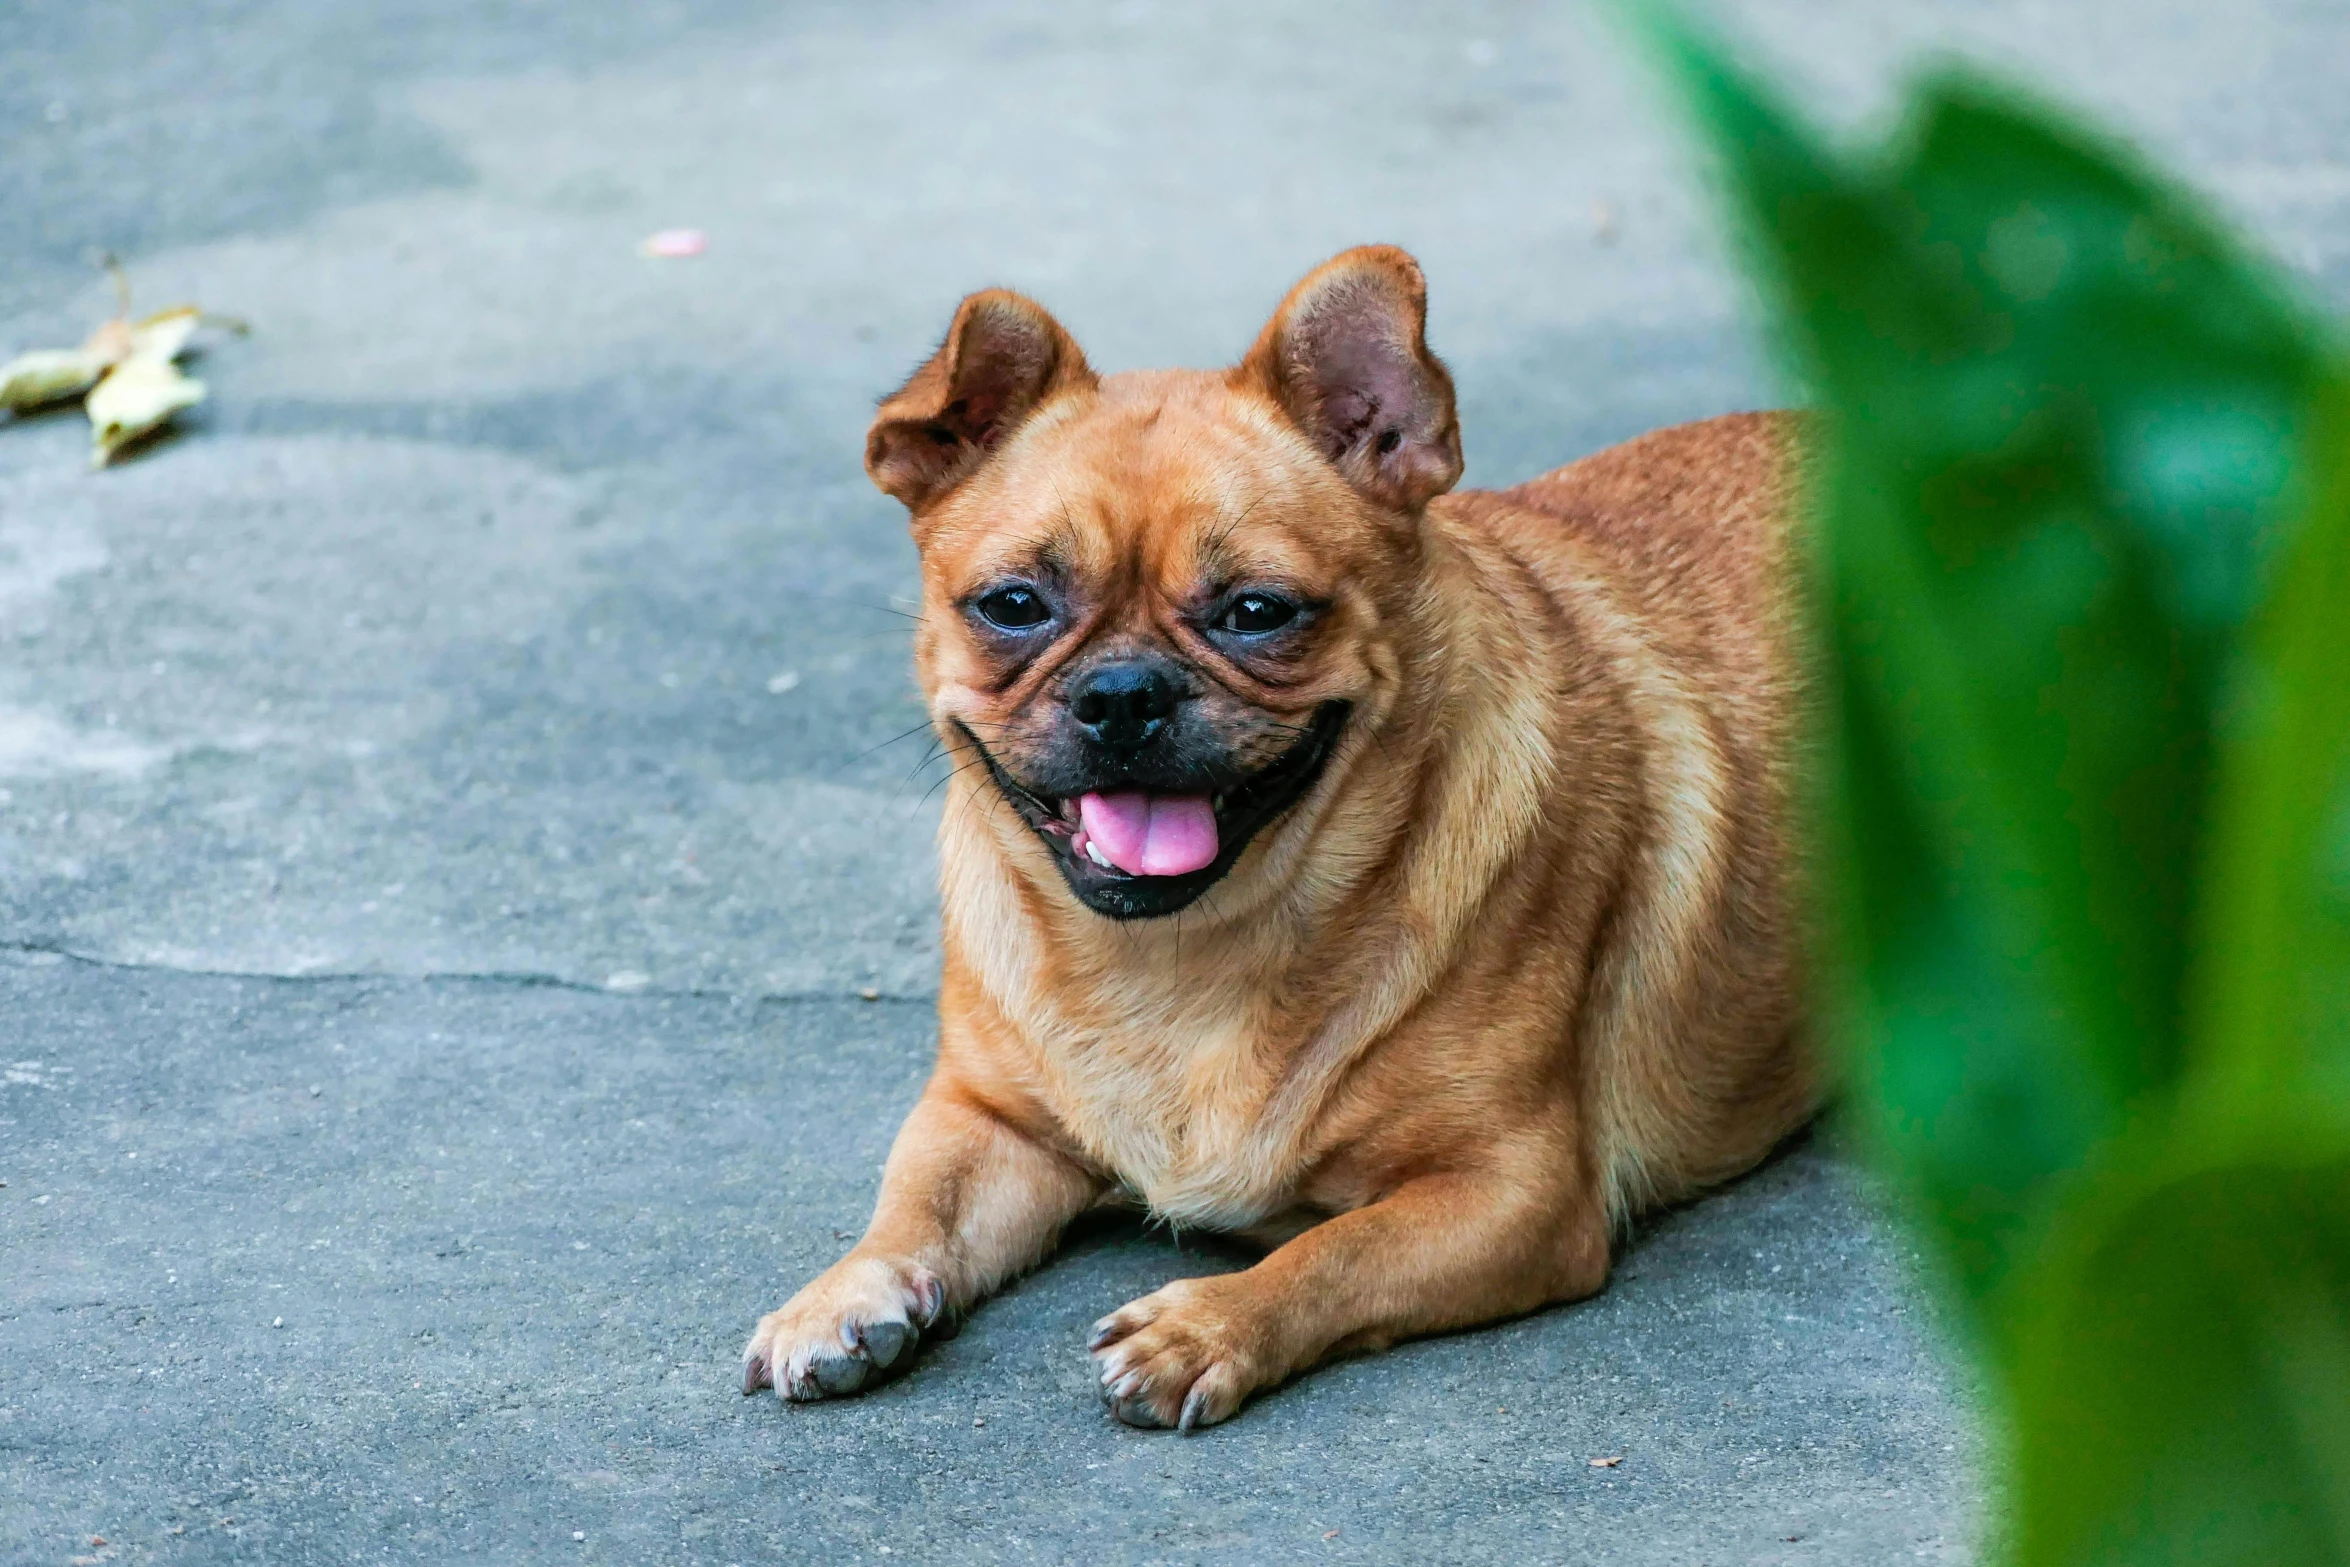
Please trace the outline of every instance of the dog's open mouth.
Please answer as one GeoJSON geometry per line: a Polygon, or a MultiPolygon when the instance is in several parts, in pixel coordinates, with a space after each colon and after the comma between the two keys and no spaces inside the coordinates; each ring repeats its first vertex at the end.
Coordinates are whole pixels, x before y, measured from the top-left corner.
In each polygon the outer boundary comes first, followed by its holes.
{"type": "Polygon", "coordinates": [[[1049,845],[1072,891],[1091,908],[1113,918],[1143,918],[1175,913],[1198,898],[1231,868],[1253,837],[1311,790],[1331,756],[1348,715],[1349,704],[1335,701],[1321,706],[1303,737],[1277,759],[1247,778],[1216,791],[1178,792],[1109,787],[1062,798],[1035,793],[1015,780],[967,729],[965,736],[986,762],[995,784],[1026,823],[1049,845]]]}

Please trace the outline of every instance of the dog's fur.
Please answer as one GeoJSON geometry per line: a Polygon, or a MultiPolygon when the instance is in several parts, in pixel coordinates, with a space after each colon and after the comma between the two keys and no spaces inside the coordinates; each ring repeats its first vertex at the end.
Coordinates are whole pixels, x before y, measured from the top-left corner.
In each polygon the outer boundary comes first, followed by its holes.
{"type": "Polygon", "coordinates": [[[856,1389],[1048,1251],[1073,1215],[1102,1202],[1137,1202],[1174,1223],[1250,1234],[1273,1248],[1256,1267],[1173,1284],[1103,1319],[1090,1345],[1112,1410],[1134,1424],[1202,1425],[1328,1355],[1501,1318],[1598,1291],[1627,1217],[1744,1171],[1812,1114],[1819,1086],[1799,1040],[1799,928],[1790,818],[1799,694],[1791,531],[1801,433],[1787,416],[1742,415],[1656,432],[1505,492],[1446,495],[1461,469],[1450,376],[1425,347],[1422,274],[1400,250],[1344,253],[1300,282],[1236,369],[1096,376],[1066,332],[1032,301],[998,291],[966,299],[938,353],[878,413],[867,468],[910,511],[926,584],[916,659],[935,725],[957,761],[940,836],[946,942],[937,1069],[891,1152],[871,1229],[848,1255],[758,1326],[744,1383],[807,1399],[856,1389]],[[1177,913],[1121,919],[1136,882],[1094,871],[1038,824],[1040,777],[1068,767],[1070,682],[1109,655],[1147,654],[1180,671],[1187,715],[1228,779],[1319,760],[1311,785],[1177,913]],[[1308,610],[1261,648],[1203,629],[1204,607],[1238,583],[1273,585],[1308,610]],[[1007,572],[1054,585],[1061,622],[1011,650],[971,605],[1007,572]]]}

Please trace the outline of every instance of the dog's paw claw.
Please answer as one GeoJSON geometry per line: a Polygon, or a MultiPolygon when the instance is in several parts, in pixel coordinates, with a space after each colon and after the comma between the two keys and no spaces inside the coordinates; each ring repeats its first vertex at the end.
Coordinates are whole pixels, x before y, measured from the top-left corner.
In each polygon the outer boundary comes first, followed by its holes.
{"type": "Polygon", "coordinates": [[[1250,1315],[1222,1299],[1213,1281],[1183,1281],[1125,1307],[1094,1325],[1087,1342],[1100,1372],[1101,1395],[1111,1415],[1128,1426],[1189,1432],[1220,1422],[1236,1412],[1250,1391],[1272,1379],[1250,1368],[1257,1363],[1257,1335],[1249,1329],[1250,1315]]]}
{"type": "Polygon", "coordinates": [[[855,1394],[910,1366],[922,1339],[951,1335],[925,1331],[925,1324],[946,1320],[952,1313],[943,1284],[926,1269],[881,1258],[851,1257],[806,1288],[785,1307],[763,1319],[745,1352],[743,1385],[747,1394],[771,1385],[780,1397],[797,1403],[855,1394]]]}

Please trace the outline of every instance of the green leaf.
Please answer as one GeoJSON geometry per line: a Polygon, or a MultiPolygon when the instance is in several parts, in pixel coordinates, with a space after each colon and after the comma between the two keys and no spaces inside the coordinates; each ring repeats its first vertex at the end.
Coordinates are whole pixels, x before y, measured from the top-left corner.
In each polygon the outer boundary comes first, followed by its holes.
{"type": "Polygon", "coordinates": [[[2029,1564],[2350,1563],[2350,677],[2350,381],[2335,343],[2194,204],[2057,117],[1959,77],[1927,86],[1906,135],[1879,159],[1833,155],[1667,11],[1643,16],[1715,143],[1826,420],[1816,555],[1827,721],[1821,806],[1832,1006],[1864,1113],[1971,1301],[2014,1432],[2015,1550],[2029,1564]]]}
{"type": "Polygon", "coordinates": [[[2350,1154],[2342,1146],[2281,1140],[2260,1155],[2197,1166],[2157,1155],[2156,1174],[2108,1180],[2095,1198],[2063,1217],[2050,1249],[2056,1261],[2021,1291],[2015,1378],[2017,1556],[2031,1567],[2270,1567],[2350,1563],[2350,1154]]]}
{"type": "Polygon", "coordinates": [[[2169,1126],[2109,1155],[2099,1178],[2054,1220],[2038,1271],[2018,1294],[2012,1376],[2020,1559],[2029,1564],[2350,1563],[2350,1048],[2350,687],[2339,666],[2350,610],[2350,377],[2337,376],[2321,397],[2306,461],[2311,508],[2276,570],[2276,590],[2247,637],[2223,734],[2195,956],[2188,1072],[2169,1126]]]}
{"type": "Polygon", "coordinates": [[[2309,1128],[2350,1148],[2350,689],[2342,658],[2350,639],[2350,374],[2339,374],[2323,403],[2325,434],[2311,446],[2313,513],[2281,569],[2276,593],[2254,626],[2228,726],[2228,750],[2218,782],[2194,998],[2201,1072],[2192,1101],[2203,1137],[2256,1151],[2272,1126],[2309,1128]]]}
{"type": "Polygon", "coordinates": [[[1646,19],[1724,163],[1762,273],[1826,414],[1817,564],[1828,668],[1823,896],[1837,948],[1827,966],[1862,1108],[1995,1340],[2003,1330],[1997,1299],[2068,1174],[2169,1100],[2186,1065],[2183,987],[2220,697],[2277,538],[2304,499],[2294,483],[2326,366],[2300,310],[2191,203],[2057,117],[1959,76],[1928,84],[1903,135],[1881,157],[1839,158],[1667,12],[1646,19]]]}

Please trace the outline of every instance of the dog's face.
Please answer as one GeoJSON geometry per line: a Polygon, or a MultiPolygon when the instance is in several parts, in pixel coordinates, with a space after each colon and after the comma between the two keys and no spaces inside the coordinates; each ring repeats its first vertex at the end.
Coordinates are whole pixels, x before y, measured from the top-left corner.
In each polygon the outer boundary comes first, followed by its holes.
{"type": "Polygon", "coordinates": [[[1122,917],[1170,913],[1230,872],[1252,839],[1296,805],[1320,779],[1347,720],[1373,686],[1383,618],[1374,585],[1395,579],[1405,530],[1370,518],[1313,450],[1212,376],[1118,377],[1062,400],[1013,437],[926,533],[922,668],[934,715],[976,751],[1009,802],[1051,849],[1072,892],[1099,912],[1122,917]]]}
{"type": "Polygon", "coordinates": [[[867,449],[869,471],[912,509],[926,588],[916,656],[934,720],[963,763],[983,769],[1080,901],[1111,918],[1167,915],[1198,899],[1324,782],[1349,726],[1374,716],[1399,683],[1393,633],[1418,581],[1421,508],[1459,475],[1450,380],[1424,347],[1421,276],[1400,251],[1350,251],[1301,283],[1236,370],[1094,376],[1065,332],[1030,301],[995,292],[966,299],[938,355],[881,409],[867,449]]]}

